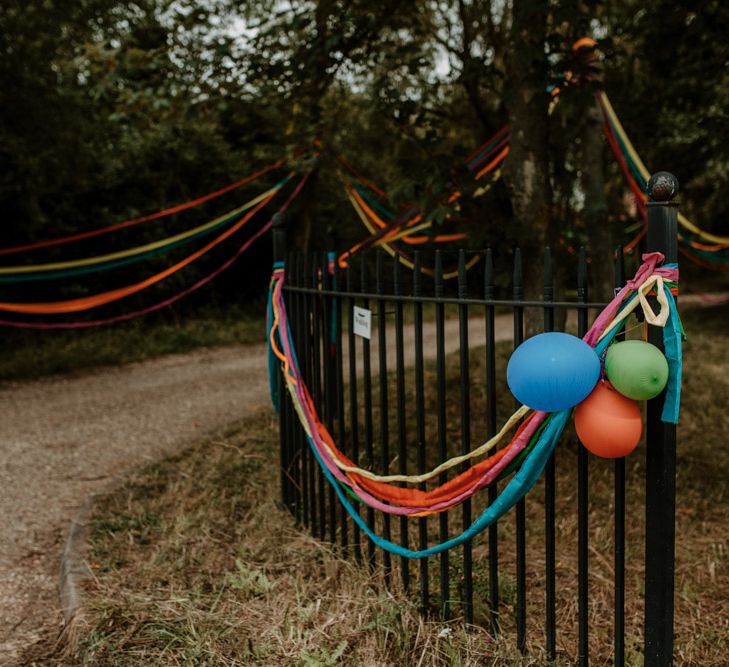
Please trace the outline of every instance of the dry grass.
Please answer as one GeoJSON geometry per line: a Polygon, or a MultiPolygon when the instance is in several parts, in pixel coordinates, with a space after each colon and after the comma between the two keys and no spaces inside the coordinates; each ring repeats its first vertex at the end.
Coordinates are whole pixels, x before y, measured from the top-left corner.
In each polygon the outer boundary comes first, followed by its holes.
{"type": "Polygon", "coordinates": [[[84,665],[305,665],[309,667],[339,664],[378,665],[484,664],[495,644],[481,630],[466,632],[456,623],[449,625],[422,619],[412,603],[386,592],[359,567],[338,557],[326,546],[294,528],[288,515],[277,507],[277,479],[270,479],[277,459],[271,446],[274,426],[269,416],[260,416],[223,440],[207,443],[137,475],[99,507],[93,538],[92,566],[97,576],[89,584],[89,614],[94,624],[77,649],[84,665]]]}
{"type": "MultiPolygon", "coordinates": [[[[83,665],[423,665],[546,665],[543,648],[544,553],[543,484],[539,483],[527,498],[528,617],[529,657],[521,658],[514,650],[515,551],[513,512],[499,522],[502,637],[495,641],[480,627],[465,629],[457,619],[447,624],[419,616],[415,592],[403,593],[398,584],[396,563],[393,589],[387,593],[379,570],[373,575],[295,528],[288,514],[279,509],[275,421],[263,414],[222,439],[202,444],[174,458],[142,471],[100,505],[92,538],[95,579],[88,584],[90,629],[76,649],[83,665]]],[[[724,448],[729,379],[725,324],[720,310],[707,319],[705,310],[688,318],[683,411],[680,429],[677,513],[676,665],[724,665],[729,647],[729,530],[725,519],[729,497],[729,452],[724,448]]],[[[612,463],[590,458],[590,646],[593,665],[611,665],[612,629],[612,463]]],[[[557,451],[558,664],[574,664],[576,652],[576,444],[566,437],[557,451]]],[[[642,665],[643,495],[644,447],[627,458],[626,631],[628,665],[642,665]]],[[[474,545],[477,622],[484,622],[488,569],[487,541],[481,537],[474,545]]],[[[458,614],[459,549],[451,553],[453,611],[458,614]]],[[[449,396],[457,396],[458,363],[449,363],[449,396]]],[[[454,400],[448,438],[458,442],[458,408],[454,400]]],[[[437,559],[430,559],[431,591],[438,591],[437,559]]],[[[483,391],[472,396],[474,414],[483,413],[483,391]]],[[[472,378],[482,375],[477,355],[472,356],[472,378]]],[[[451,529],[461,522],[459,511],[454,510],[451,529]]],[[[476,496],[474,508],[484,507],[484,498],[476,496]]],[[[508,410],[506,394],[499,411],[508,410]]],[[[482,429],[476,419],[474,436],[482,429]]],[[[502,349],[500,367],[508,354],[502,349]]]]}
{"type": "Polygon", "coordinates": [[[114,326],[77,330],[0,330],[0,342],[7,353],[0,358],[0,383],[13,380],[30,379],[64,373],[73,373],[103,366],[115,366],[169,354],[185,352],[197,348],[262,342],[265,338],[265,328],[260,309],[231,307],[219,311],[208,309],[187,317],[174,316],[174,312],[132,320],[114,326]]]}

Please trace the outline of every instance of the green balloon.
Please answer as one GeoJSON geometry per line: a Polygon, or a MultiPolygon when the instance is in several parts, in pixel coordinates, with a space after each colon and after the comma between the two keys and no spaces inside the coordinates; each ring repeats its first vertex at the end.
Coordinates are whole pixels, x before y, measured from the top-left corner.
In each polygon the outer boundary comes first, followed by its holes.
{"type": "Polygon", "coordinates": [[[666,385],[669,373],[668,364],[664,355],[657,347],[647,342],[638,340],[630,340],[613,344],[608,349],[605,362],[605,368],[608,379],[615,389],[622,394],[634,400],[647,400],[659,395],[666,385]]]}

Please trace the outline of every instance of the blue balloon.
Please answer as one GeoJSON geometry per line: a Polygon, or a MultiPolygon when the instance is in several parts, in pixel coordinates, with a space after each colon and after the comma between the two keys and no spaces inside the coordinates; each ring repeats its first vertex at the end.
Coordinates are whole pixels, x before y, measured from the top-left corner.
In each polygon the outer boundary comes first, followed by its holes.
{"type": "Polygon", "coordinates": [[[551,332],[537,335],[525,341],[514,352],[509,361],[507,369],[507,382],[511,391],[520,402],[533,409],[548,412],[556,412],[572,408],[586,398],[595,386],[600,376],[600,361],[596,351],[579,338],[569,334],[558,332],[551,332]]]}

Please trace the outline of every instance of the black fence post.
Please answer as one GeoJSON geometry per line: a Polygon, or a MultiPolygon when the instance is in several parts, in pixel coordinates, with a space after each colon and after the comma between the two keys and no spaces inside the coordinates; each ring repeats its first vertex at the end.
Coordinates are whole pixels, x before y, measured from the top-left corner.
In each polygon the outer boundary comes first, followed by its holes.
{"type": "MultiPolygon", "coordinates": [[[[280,469],[281,500],[285,507],[291,508],[291,501],[289,471],[289,450],[287,428],[285,387],[282,373],[280,370],[276,375],[278,401],[279,425],[280,469]]],[[[272,244],[274,264],[285,261],[286,253],[286,237],[285,218],[283,214],[277,212],[272,219],[272,244]]]]}
{"type": "MultiPolygon", "coordinates": [[[[324,317],[326,318],[325,329],[328,333],[327,339],[324,346],[325,363],[325,380],[326,384],[325,397],[330,425],[333,429],[336,411],[336,346],[335,339],[336,301],[333,296],[323,297],[324,305],[324,317]]],[[[323,268],[323,285],[325,290],[337,289],[335,278],[336,271],[337,241],[334,229],[330,226],[326,229],[327,241],[327,250],[325,264],[323,268]]],[[[334,499],[334,492],[332,487],[331,499],[334,499]]]]}
{"type": "MultiPolygon", "coordinates": [[[[556,457],[554,451],[548,459],[545,471],[545,587],[546,645],[547,659],[552,662],[556,661],[556,457]]],[[[551,332],[554,328],[554,308],[548,304],[554,301],[554,282],[553,261],[550,247],[545,247],[544,256],[543,289],[544,313],[543,312],[544,332],[551,332]]]]}
{"type": "MultiPolygon", "coordinates": [[[[615,458],[614,467],[614,656],[613,663],[614,667],[624,667],[625,663],[625,527],[626,505],[625,478],[626,472],[625,457],[615,458]]],[[[616,250],[614,284],[616,292],[623,287],[625,280],[624,255],[623,246],[619,245],[616,250]]],[[[616,335],[616,341],[625,340],[625,333],[616,335]]]]}
{"type": "MultiPolygon", "coordinates": [[[[645,667],[666,667],[672,664],[674,611],[676,438],[676,425],[661,422],[664,393],[648,402],[646,430],[646,521],[645,582],[645,667]]],[[[677,222],[678,204],[674,199],[678,191],[678,180],[669,172],[658,172],[648,181],[648,219],[647,252],[659,251],[665,256],[665,263],[677,263],[677,222]]],[[[648,326],[648,340],[663,351],[662,328],[654,326],[648,326]]]]}
{"type": "MultiPolygon", "coordinates": [[[[578,444],[577,459],[577,503],[578,525],[578,663],[580,667],[588,667],[589,663],[589,546],[588,542],[589,526],[589,500],[589,458],[586,448],[578,444]]],[[[584,247],[580,247],[578,257],[577,290],[577,300],[580,306],[577,313],[578,327],[578,335],[581,339],[588,330],[588,313],[586,305],[588,298],[588,288],[587,255],[584,247]]]]}

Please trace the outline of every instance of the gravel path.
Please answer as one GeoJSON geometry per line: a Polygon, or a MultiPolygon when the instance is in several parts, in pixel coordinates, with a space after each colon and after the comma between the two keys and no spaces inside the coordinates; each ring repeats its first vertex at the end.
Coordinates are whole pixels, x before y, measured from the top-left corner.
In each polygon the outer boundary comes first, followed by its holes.
{"type": "MultiPolygon", "coordinates": [[[[17,665],[22,650],[61,628],[57,588],[59,561],[69,523],[86,498],[137,465],[154,461],[253,413],[267,404],[267,378],[264,345],[201,350],[75,376],[6,385],[0,390],[0,514],[6,519],[0,525],[0,666],[17,665]]],[[[469,321],[470,345],[484,344],[483,320],[469,321]]],[[[446,322],[446,350],[458,349],[457,321],[446,322]]],[[[512,331],[510,316],[497,319],[497,339],[507,339],[512,331]]],[[[425,354],[432,356],[435,346],[433,326],[425,326],[425,354]]],[[[411,327],[406,328],[406,351],[412,351],[411,327]]]]}

